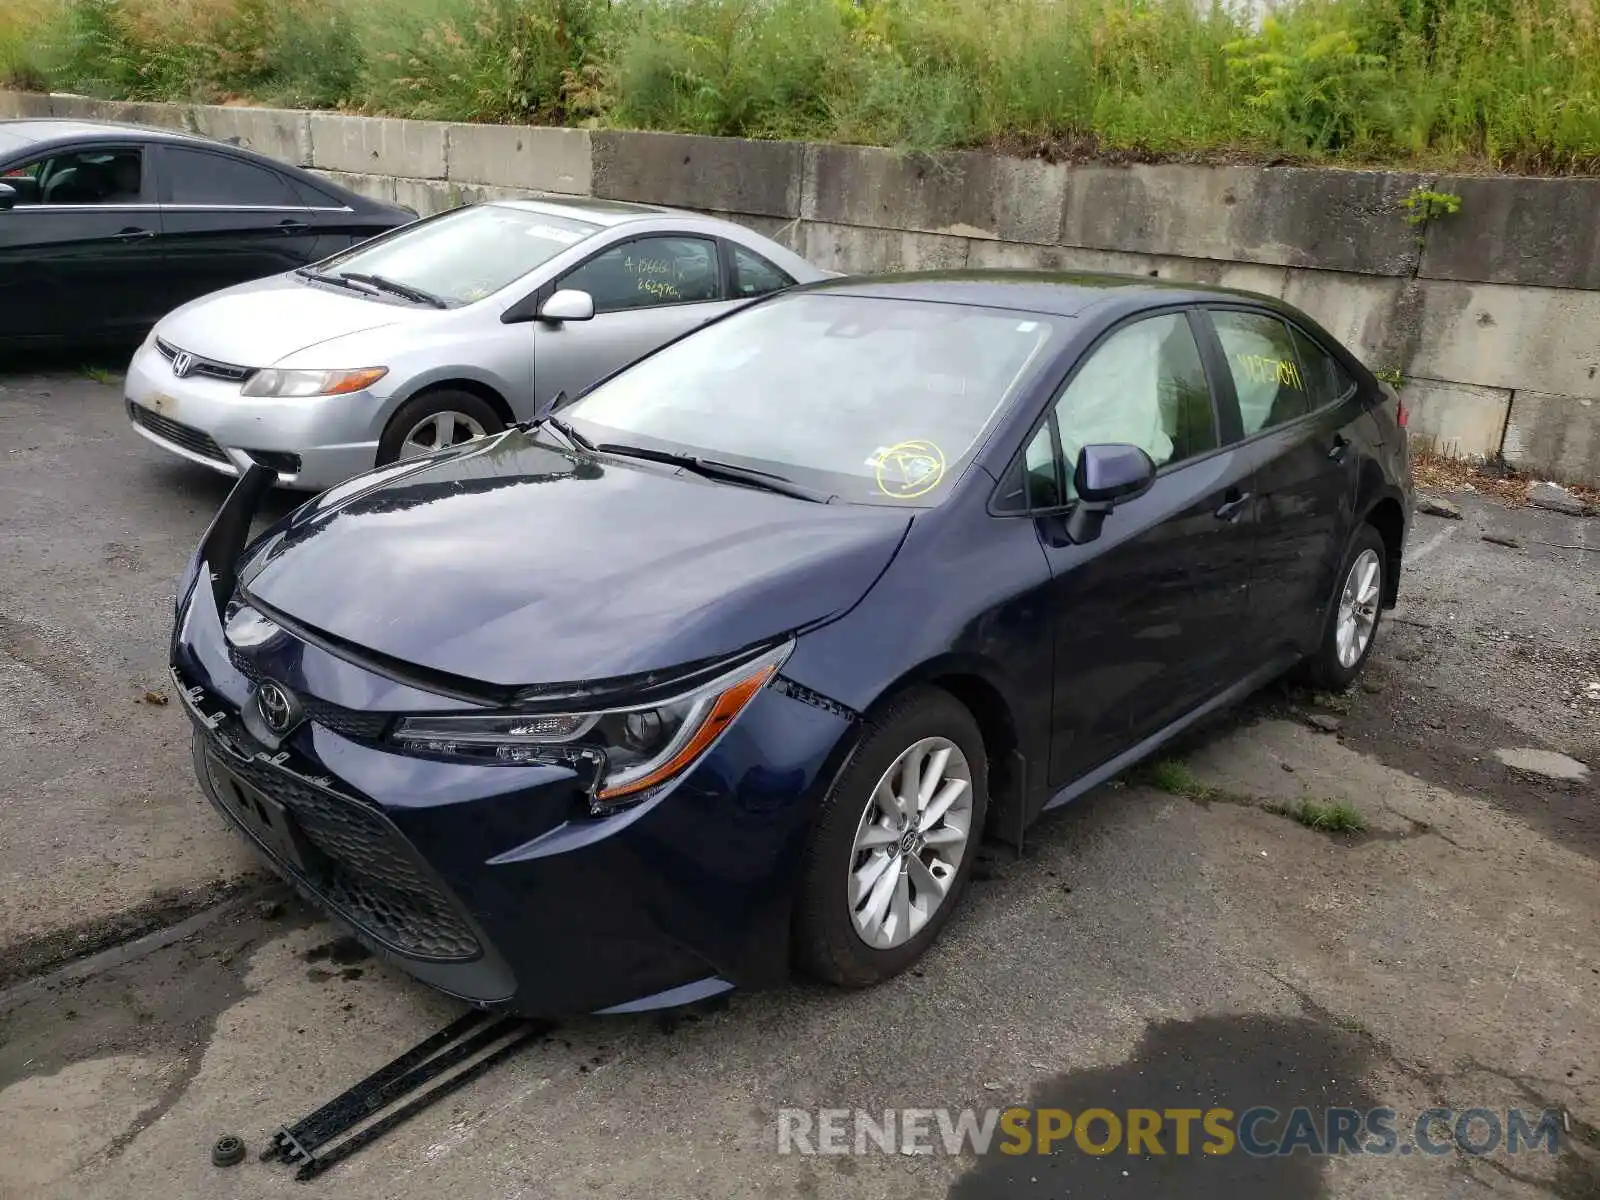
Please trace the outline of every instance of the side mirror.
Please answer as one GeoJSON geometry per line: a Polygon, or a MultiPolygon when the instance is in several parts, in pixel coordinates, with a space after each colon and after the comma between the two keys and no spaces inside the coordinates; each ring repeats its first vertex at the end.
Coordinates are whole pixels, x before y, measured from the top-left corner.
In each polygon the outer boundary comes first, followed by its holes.
{"type": "Polygon", "coordinates": [[[594,319],[595,307],[592,296],[587,292],[571,289],[563,289],[552,294],[538,310],[538,319],[550,322],[585,321],[594,319]]]}
{"type": "Polygon", "coordinates": [[[17,192],[12,186],[0,182],[0,211],[5,211],[14,208],[17,198],[17,192]]]}
{"type": "Polygon", "coordinates": [[[1098,539],[1105,519],[1115,506],[1144,494],[1154,484],[1156,465],[1142,448],[1129,444],[1092,444],[1081,448],[1074,472],[1074,487],[1079,498],[1067,522],[1067,536],[1077,545],[1098,539]]]}

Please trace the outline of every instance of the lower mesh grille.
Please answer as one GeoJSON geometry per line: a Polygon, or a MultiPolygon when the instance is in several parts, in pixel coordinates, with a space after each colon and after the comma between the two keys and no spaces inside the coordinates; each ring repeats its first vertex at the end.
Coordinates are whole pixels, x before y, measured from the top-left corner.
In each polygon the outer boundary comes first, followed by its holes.
{"type": "Polygon", "coordinates": [[[228,459],[218,444],[207,434],[138,405],[128,400],[127,409],[131,421],[161,438],[208,459],[227,464],[228,459]]]}
{"type": "Polygon", "coordinates": [[[387,820],[363,806],[257,760],[243,761],[218,758],[221,768],[282,805],[326,862],[312,865],[309,882],[341,916],[408,956],[438,960],[471,959],[481,953],[478,941],[441,888],[431,881],[411,847],[387,820]]]}

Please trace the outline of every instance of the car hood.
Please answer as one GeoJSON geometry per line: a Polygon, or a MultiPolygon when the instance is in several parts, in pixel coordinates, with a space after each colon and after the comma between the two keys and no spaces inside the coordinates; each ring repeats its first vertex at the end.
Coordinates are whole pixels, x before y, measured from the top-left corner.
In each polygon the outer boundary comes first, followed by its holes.
{"type": "Polygon", "coordinates": [[[654,672],[721,656],[844,613],[872,586],[899,547],[911,518],[903,512],[862,506],[824,505],[708,480],[654,464],[560,452],[516,429],[447,457],[393,467],[347,482],[302,509],[253,551],[241,574],[251,598],[319,632],[400,662],[499,687],[586,683],[654,672]]]}
{"type": "MultiPolygon", "coordinates": [[[[352,334],[438,316],[438,310],[352,295],[287,274],[256,280],[206,295],[171,312],[158,323],[155,334],[180,349],[224,363],[255,368],[273,365],[290,354],[352,334]]],[[[349,368],[381,364],[333,362],[319,365],[326,368],[349,368]]]]}

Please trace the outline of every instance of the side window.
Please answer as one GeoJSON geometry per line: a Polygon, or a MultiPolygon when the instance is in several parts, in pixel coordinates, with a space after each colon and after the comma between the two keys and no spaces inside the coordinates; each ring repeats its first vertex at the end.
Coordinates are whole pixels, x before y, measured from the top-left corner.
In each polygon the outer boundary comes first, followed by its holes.
{"type": "Polygon", "coordinates": [[[168,182],[168,203],[175,205],[211,205],[253,207],[302,207],[301,202],[285,178],[272,170],[223,155],[168,146],[164,160],[168,182]]]}
{"type": "Polygon", "coordinates": [[[1298,327],[1290,325],[1290,331],[1303,375],[1307,385],[1313,410],[1338,402],[1346,395],[1354,382],[1342,366],[1298,327]]]}
{"type": "Polygon", "coordinates": [[[794,284],[794,280],[762,257],[744,247],[732,244],[735,295],[744,298],[757,297],[781,290],[794,284]]]}
{"type": "Polygon", "coordinates": [[[656,236],[630,241],[601,253],[567,275],[557,286],[585,291],[593,297],[597,313],[714,300],[720,297],[719,266],[715,242],[701,238],[656,236]]]}
{"type": "Polygon", "coordinates": [[[1284,322],[1266,314],[1231,311],[1212,311],[1211,316],[1236,388],[1245,437],[1294,420],[1315,408],[1313,394],[1300,367],[1294,343],[1284,322]]]}
{"type": "Polygon", "coordinates": [[[64,152],[8,170],[3,178],[16,192],[18,205],[138,204],[143,198],[143,154],[137,146],[64,152]]]}
{"type": "Polygon", "coordinates": [[[1073,498],[1072,472],[1082,446],[1100,443],[1134,444],[1145,450],[1158,467],[1208,452],[1218,445],[1213,408],[1200,354],[1186,317],[1180,313],[1148,318],[1119,330],[1097,348],[1056,402],[1055,412],[1061,445],[1067,499],[1073,498]]]}

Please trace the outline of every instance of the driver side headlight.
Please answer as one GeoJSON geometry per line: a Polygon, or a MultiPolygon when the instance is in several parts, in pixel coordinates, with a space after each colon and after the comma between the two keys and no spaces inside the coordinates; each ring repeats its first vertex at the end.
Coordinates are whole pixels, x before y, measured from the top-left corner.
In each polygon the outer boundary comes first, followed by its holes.
{"type": "Polygon", "coordinates": [[[592,805],[599,811],[644,798],[644,794],[675,777],[699,760],[777,672],[794,646],[791,641],[670,699],[648,705],[568,713],[404,717],[391,735],[405,749],[486,764],[558,763],[593,776],[592,805]]]}
{"type": "Polygon", "coordinates": [[[255,397],[295,398],[354,393],[370,386],[388,373],[384,366],[349,370],[307,370],[268,368],[257,371],[246,381],[241,390],[242,396],[255,397]]]}

